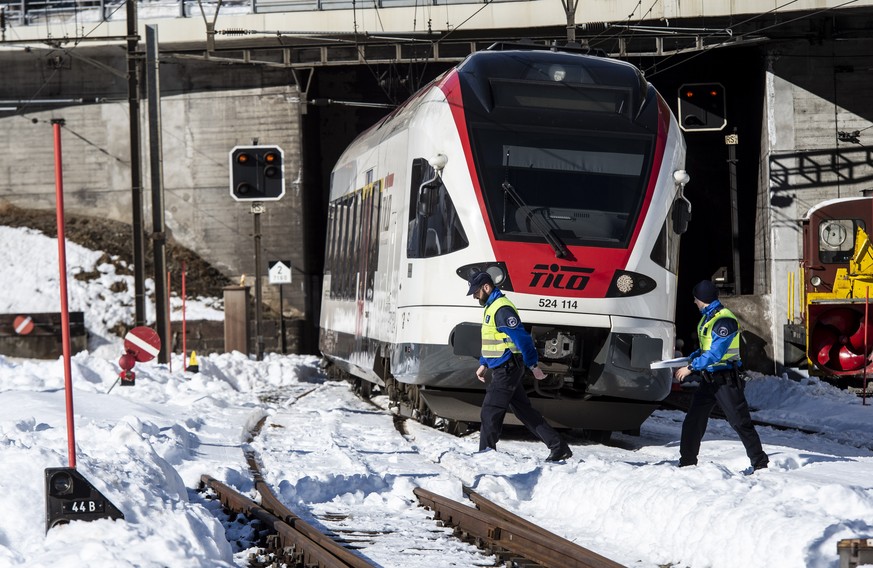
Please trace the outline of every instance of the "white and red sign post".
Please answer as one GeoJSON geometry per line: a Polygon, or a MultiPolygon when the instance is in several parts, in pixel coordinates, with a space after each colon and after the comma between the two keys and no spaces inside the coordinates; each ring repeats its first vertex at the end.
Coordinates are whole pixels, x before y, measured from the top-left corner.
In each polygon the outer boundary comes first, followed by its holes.
{"type": "Polygon", "coordinates": [[[20,315],[14,318],[13,324],[14,330],[16,334],[21,335],[27,335],[31,333],[34,328],[33,318],[29,316],[20,315]]]}
{"type": "Polygon", "coordinates": [[[136,362],[146,362],[152,360],[159,354],[161,345],[160,338],[157,332],[151,328],[144,326],[134,328],[126,334],[124,341],[125,352],[118,362],[122,370],[119,376],[122,386],[133,386],[135,382],[135,374],[132,370],[136,362]]]}

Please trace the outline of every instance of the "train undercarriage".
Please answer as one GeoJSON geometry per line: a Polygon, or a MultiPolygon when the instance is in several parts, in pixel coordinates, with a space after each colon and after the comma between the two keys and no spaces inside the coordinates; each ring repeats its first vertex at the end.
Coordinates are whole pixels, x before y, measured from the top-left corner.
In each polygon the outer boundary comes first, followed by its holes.
{"type": "MultiPolygon", "coordinates": [[[[428,426],[457,436],[461,436],[478,430],[484,390],[439,389],[401,382],[389,374],[380,385],[353,375],[325,360],[325,370],[331,379],[348,381],[358,396],[367,401],[380,396],[387,397],[389,410],[395,415],[409,418],[428,426]]],[[[582,437],[598,443],[606,443],[614,430],[638,436],[640,424],[655,410],[660,406],[660,402],[631,401],[610,397],[575,396],[571,398],[558,396],[542,397],[537,394],[536,381],[526,376],[525,384],[532,403],[549,421],[554,427],[565,430],[577,430],[582,437]]],[[[506,416],[505,425],[522,426],[521,422],[510,412],[506,416]]]]}

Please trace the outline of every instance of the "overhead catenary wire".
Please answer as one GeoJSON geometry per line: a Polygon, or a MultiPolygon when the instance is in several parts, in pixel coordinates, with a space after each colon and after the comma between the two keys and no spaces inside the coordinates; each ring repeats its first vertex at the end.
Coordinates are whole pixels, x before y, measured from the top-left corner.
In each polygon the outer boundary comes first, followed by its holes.
{"type": "MultiPolygon", "coordinates": [[[[678,30],[689,32],[707,32],[700,35],[708,38],[725,32],[725,29],[717,29],[711,30],[707,28],[696,28],[672,27],[668,25],[660,28],[653,26],[646,30],[650,33],[656,33],[660,29],[664,33],[672,33],[678,30]]],[[[611,29],[629,29],[629,25],[626,27],[608,23],[604,23],[604,29],[598,35],[590,39],[589,44],[598,39],[605,41],[613,40],[624,36],[626,32],[622,31],[610,34],[607,32],[611,29]]],[[[733,25],[734,26],[739,26],[770,14],[797,2],[799,0],[791,0],[766,12],[764,12],[750,17],[733,25]]],[[[692,51],[697,51],[696,47],[686,50],[679,50],[654,65],[642,71],[646,74],[654,67],[663,63],[673,57],[692,51]]],[[[639,31],[643,31],[638,24],[644,20],[641,18],[634,28],[639,31]]],[[[591,24],[579,24],[583,27],[591,24]]],[[[629,20],[633,14],[628,15],[629,20]]]]}
{"type": "MultiPolygon", "coordinates": [[[[693,55],[682,61],[666,67],[661,67],[663,63],[676,56],[681,54],[688,53],[689,50],[681,50],[669,56],[662,61],[642,71],[649,76],[653,76],[687,62],[713,49],[729,46],[736,42],[746,37],[749,33],[743,34],[734,34],[731,41],[722,42],[705,47],[699,50],[693,55]],[[650,75],[648,72],[655,67],[660,67],[650,75]]],[[[848,0],[836,6],[821,9],[811,13],[802,15],[791,19],[754,30],[755,34],[770,30],[812,17],[856,3],[859,0],[848,0]]],[[[799,0],[792,0],[767,12],[753,16],[734,25],[736,27],[766,16],[784,7],[794,3],[799,0]]]]}
{"type": "Polygon", "coordinates": [[[458,25],[452,29],[447,31],[437,42],[445,41],[447,37],[458,30],[487,7],[488,7],[492,4],[494,0],[485,0],[482,6],[458,25]]]}
{"type": "MultiPolygon", "coordinates": [[[[51,47],[58,49],[72,57],[72,53],[78,46],[82,38],[90,37],[98,28],[125,4],[121,3],[120,5],[114,8],[106,19],[96,24],[91,30],[79,37],[74,38],[74,45],[70,48],[61,47],[60,44],[47,44],[51,47]]],[[[27,99],[29,101],[36,100],[39,95],[54,78],[60,69],[52,69],[51,74],[43,80],[42,84],[38,87],[32,96],[27,99]]],[[[25,109],[32,103],[28,102],[18,108],[15,114],[26,118],[25,109]]],[[[28,42],[20,42],[26,46],[28,42]]],[[[9,42],[15,45],[15,42],[9,42]]],[[[66,40],[70,38],[62,38],[66,40]]]]}

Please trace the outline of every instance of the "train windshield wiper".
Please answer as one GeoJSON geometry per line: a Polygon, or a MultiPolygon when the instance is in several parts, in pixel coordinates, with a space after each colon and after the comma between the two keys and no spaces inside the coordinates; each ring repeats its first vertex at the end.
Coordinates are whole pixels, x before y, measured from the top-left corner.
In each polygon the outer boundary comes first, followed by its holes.
{"type": "Polygon", "coordinates": [[[557,258],[564,258],[568,256],[569,252],[565,244],[545,222],[539,215],[535,215],[533,209],[528,206],[514,188],[507,180],[502,183],[502,188],[506,194],[514,201],[519,208],[527,209],[526,220],[531,219],[534,225],[547,242],[553,249],[557,258]]]}

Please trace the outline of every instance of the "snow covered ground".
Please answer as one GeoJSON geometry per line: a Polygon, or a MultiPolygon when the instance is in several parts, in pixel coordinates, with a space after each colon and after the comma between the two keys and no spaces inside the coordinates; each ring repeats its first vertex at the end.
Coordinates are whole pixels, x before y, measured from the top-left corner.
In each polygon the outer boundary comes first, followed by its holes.
{"type": "MultiPolygon", "coordinates": [[[[513,431],[493,451],[478,455],[478,434],[459,439],[408,421],[402,434],[390,414],[356,398],[345,383],[327,381],[315,357],[269,354],[260,363],[239,353],[200,355],[200,373],[183,373],[181,353],[171,365],[137,364],[135,387],[114,386],[122,343],[106,331],[120,318],[130,318],[132,300],[107,291],[117,278],[111,265],[94,266],[101,254],[67,245],[68,264],[104,274],[88,284],[70,278],[71,309],[86,310],[86,323],[100,344],[72,358],[77,469],[126,515],[123,521],[78,522],[45,531],[44,469],[69,465],[63,362],[0,358],[0,528],[0,566],[177,567],[245,567],[247,552],[239,548],[214,514],[215,506],[195,490],[204,472],[244,491],[251,490],[243,450],[256,450],[278,495],[304,518],[334,530],[363,525],[384,536],[363,543],[363,554],[385,567],[493,565],[493,560],[435,527],[425,541],[416,536],[429,513],[418,506],[412,491],[417,485],[462,501],[462,484],[569,539],[630,567],[839,567],[838,540],[873,536],[873,405],[810,378],[799,382],[780,377],[755,376],[746,393],[758,419],[806,427],[816,434],[759,428],[771,469],[744,476],[748,462],[741,445],[725,421],[712,420],[702,447],[699,467],[676,468],[681,411],[658,411],[644,423],[639,437],[616,434],[609,446],[591,444],[569,433],[574,456],[564,464],[545,464],[546,447],[513,431]],[[248,443],[247,431],[266,416],[260,436],[248,443]]],[[[1,227],[0,310],[10,314],[26,310],[57,311],[56,241],[32,231],[1,227]]],[[[199,306],[207,315],[212,308],[206,300],[199,306]]]]}

